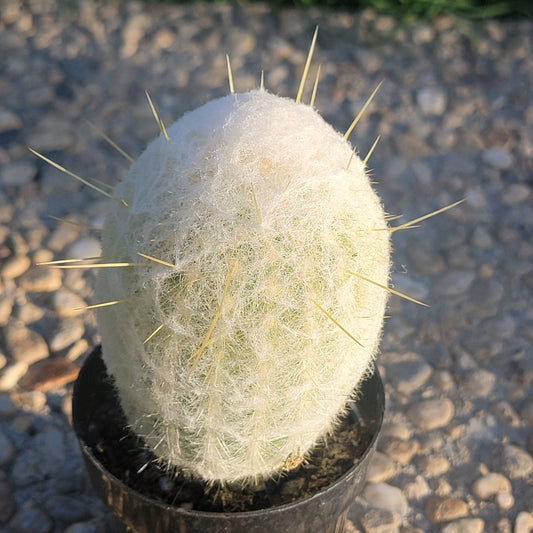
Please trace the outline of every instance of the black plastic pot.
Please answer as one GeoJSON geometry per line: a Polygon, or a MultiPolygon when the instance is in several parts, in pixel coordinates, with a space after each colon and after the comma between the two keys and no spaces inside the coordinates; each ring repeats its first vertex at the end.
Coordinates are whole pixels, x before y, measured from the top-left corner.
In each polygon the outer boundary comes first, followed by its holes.
{"type": "Polygon", "coordinates": [[[73,403],[73,421],[90,478],[96,492],[116,517],[116,531],[132,531],[136,533],[279,533],[342,533],[349,508],[364,486],[367,470],[381,425],[384,411],[384,396],[383,385],[377,369],[371,377],[363,383],[358,398],[353,407],[354,421],[370,430],[372,436],[366,449],[360,458],[354,458],[355,464],[333,483],[309,497],[287,504],[260,510],[230,513],[202,512],[169,505],[147,497],[127,486],[108,471],[95,456],[89,444],[95,423],[93,415],[103,403],[114,397],[113,387],[101,358],[101,350],[98,346],[87,359],[74,386],[73,403]]]}

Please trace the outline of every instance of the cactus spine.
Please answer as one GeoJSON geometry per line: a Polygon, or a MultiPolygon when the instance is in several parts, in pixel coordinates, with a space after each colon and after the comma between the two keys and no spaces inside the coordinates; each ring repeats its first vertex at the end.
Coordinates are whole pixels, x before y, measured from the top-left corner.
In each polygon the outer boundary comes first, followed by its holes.
{"type": "Polygon", "coordinates": [[[304,455],[333,428],[348,398],[373,361],[379,341],[387,293],[383,288],[388,282],[390,246],[384,214],[358,156],[352,158],[349,144],[310,107],[259,89],[214,100],[181,118],[148,146],[113,193],[124,202],[116,202],[107,218],[102,239],[103,254],[134,266],[100,270],[95,294],[98,301],[122,301],[116,305],[97,309],[105,363],[115,380],[125,413],[133,429],[161,459],[205,480],[226,482],[270,476],[304,455]]]}

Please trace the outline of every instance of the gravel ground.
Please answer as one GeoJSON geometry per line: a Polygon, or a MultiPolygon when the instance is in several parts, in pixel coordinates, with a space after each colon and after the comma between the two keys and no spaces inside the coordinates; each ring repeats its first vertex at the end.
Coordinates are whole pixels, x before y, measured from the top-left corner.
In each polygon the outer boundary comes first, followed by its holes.
{"type": "Polygon", "coordinates": [[[402,216],[397,225],[464,198],[465,203],[412,229],[394,233],[393,287],[432,305],[428,310],[393,296],[385,328],[380,361],[388,397],[386,421],[364,494],[353,505],[347,532],[533,532],[533,312],[530,305],[533,286],[533,98],[533,21],[469,23],[449,18],[397,29],[393,20],[367,12],[357,15],[316,10],[273,12],[261,5],[234,7],[225,4],[172,6],[36,0],[0,2],[0,529],[8,533],[91,533],[109,530],[109,516],[91,492],[69,421],[72,383],[88,350],[99,341],[93,314],[74,309],[92,303],[92,272],[51,270],[34,265],[46,260],[99,255],[98,234],[85,226],[100,227],[108,200],[30,154],[28,145],[75,172],[113,184],[123,176],[129,163],[93,132],[89,120],[134,156],[158,133],[143,92],[148,88],[166,124],[193,108],[228,91],[224,53],[230,54],[237,91],[257,87],[264,68],[266,88],[283,95],[295,95],[314,26],[321,25],[315,60],[323,65],[316,105],[328,121],[343,132],[381,79],[385,83],[351,138],[364,156],[378,134],[382,137],[369,163],[388,212],[402,216]],[[79,225],[53,220],[50,216],[65,218],[79,225]]]}

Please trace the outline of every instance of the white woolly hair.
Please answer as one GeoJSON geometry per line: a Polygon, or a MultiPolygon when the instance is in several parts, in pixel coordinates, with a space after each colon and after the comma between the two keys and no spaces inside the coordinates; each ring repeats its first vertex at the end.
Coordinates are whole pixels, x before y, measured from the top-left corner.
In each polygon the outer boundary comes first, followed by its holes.
{"type": "Polygon", "coordinates": [[[356,155],[347,169],[352,147],[310,107],[259,89],[214,100],[185,115],[168,129],[169,143],[162,135],[150,144],[115,190],[115,196],[125,199],[129,207],[117,203],[107,218],[103,235],[103,254],[118,260],[146,265],[102,270],[96,288],[97,301],[128,300],[97,310],[105,363],[117,386],[124,411],[133,430],[144,438],[149,448],[168,463],[205,480],[226,482],[271,476],[304,455],[334,427],[348,399],[373,362],[379,342],[387,291],[368,280],[387,286],[390,260],[389,234],[380,202],[372,189],[361,160],[356,155]],[[138,252],[170,264],[139,257],[138,252]]]}

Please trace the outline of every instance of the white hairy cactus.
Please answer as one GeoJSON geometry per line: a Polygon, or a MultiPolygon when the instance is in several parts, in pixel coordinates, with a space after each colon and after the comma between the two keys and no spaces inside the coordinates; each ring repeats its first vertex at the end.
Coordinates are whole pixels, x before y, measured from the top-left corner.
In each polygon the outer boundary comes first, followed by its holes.
{"type": "Polygon", "coordinates": [[[121,302],[97,309],[104,359],[119,391],[121,403],[131,427],[162,460],[206,480],[226,482],[269,476],[298,461],[334,427],[348,399],[373,362],[379,341],[386,300],[390,258],[389,234],[380,202],[372,189],[362,161],[353,155],[349,143],[320,117],[312,107],[259,90],[227,96],[208,103],[181,118],[149,145],[114,192],[117,201],[106,221],[102,239],[103,254],[132,268],[106,268],[99,271],[95,297],[97,301],[121,302]]]}

